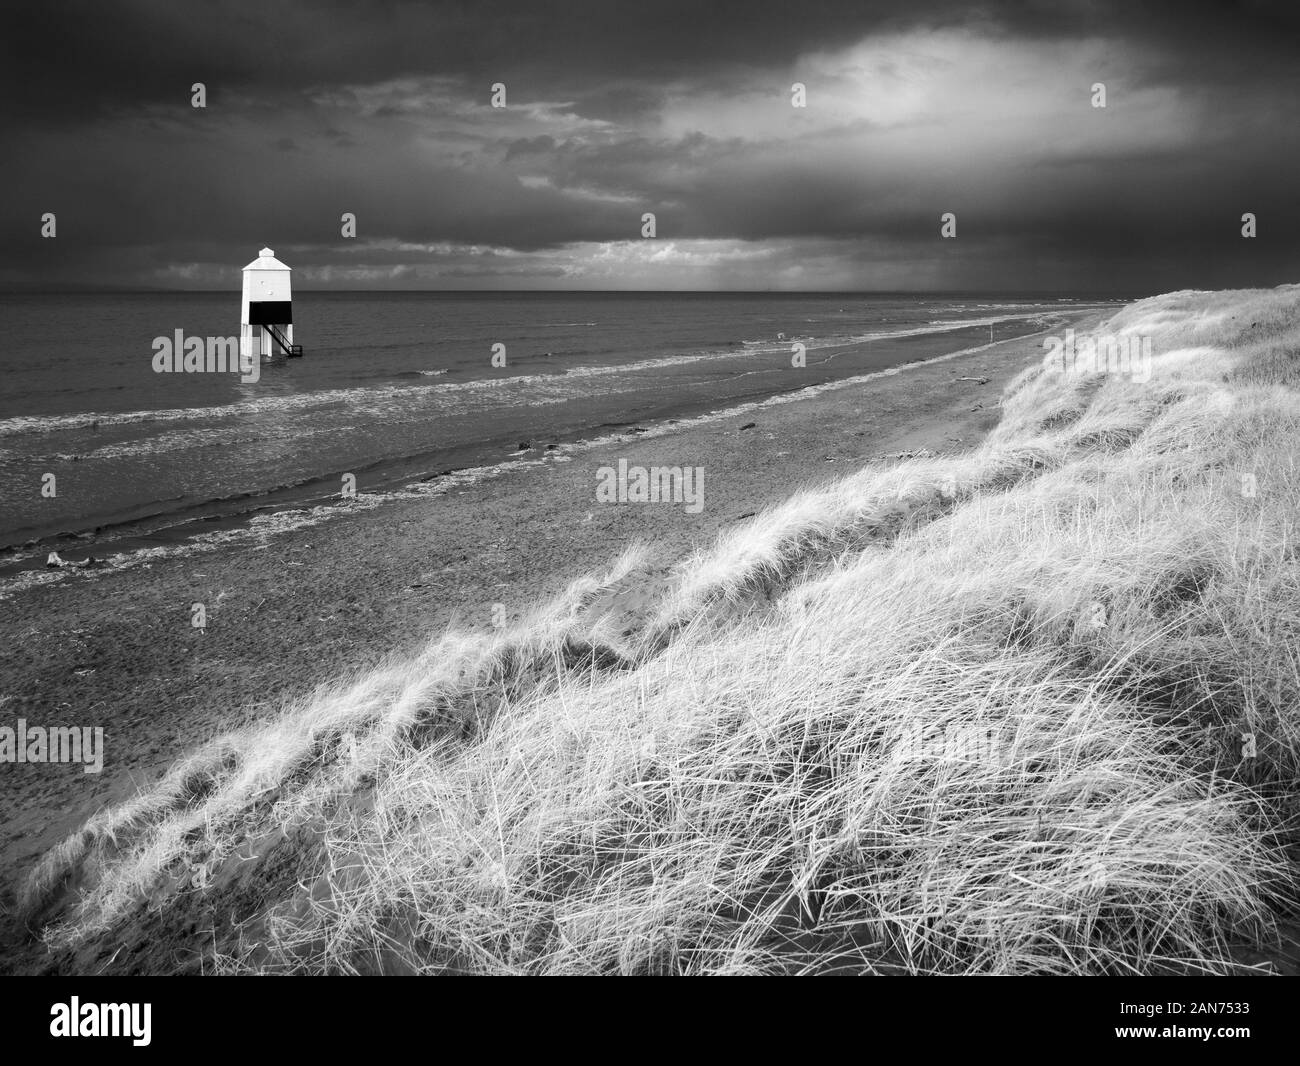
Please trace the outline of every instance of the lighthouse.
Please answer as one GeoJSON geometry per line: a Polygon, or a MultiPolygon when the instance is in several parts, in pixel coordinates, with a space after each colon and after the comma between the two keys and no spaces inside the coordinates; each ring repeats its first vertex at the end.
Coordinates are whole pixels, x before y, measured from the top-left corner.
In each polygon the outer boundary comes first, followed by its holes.
{"type": "Polygon", "coordinates": [[[276,259],[272,249],[263,247],[258,258],[243,268],[240,353],[241,359],[268,358],[280,354],[291,357],[300,356],[303,349],[293,343],[293,323],[290,276],[290,268],[276,259]]]}

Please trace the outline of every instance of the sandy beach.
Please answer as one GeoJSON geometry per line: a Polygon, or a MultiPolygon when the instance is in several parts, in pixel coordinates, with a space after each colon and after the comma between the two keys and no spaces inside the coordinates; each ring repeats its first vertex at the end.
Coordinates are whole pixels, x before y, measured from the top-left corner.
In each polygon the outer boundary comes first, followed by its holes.
{"type": "MultiPolygon", "coordinates": [[[[13,902],[15,885],[34,859],[104,806],[126,799],[200,741],[251,719],[273,717],[284,701],[328,679],[362,672],[390,656],[402,657],[447,626],[488,629],[557,593],[573,576],[601,567],[636,539],[650,546],[666,570],[690,548],[708,542],[721,529],[809,487],[903,452],[955,453],[973,447],[998,420],[1001,390],[1017,373],[1042,357],[1041,337],[1015,339],[806,397],[797,396],[693,426],[628,426],[617,442],[574,455],[570,461],[514,472],[428,500],[402,502],[267,539],[265,545],[221,550],[115,573],[90,573],[16,595],[4,605],[0,627],[10,663],[0,694],[6,719],[103,727],[105,763],[100,776],[69,765],[10,765],[0,777],[0,868],[6,910],[13,902]],[[705,468],[705,507],[696,515],[679,506],[601,506],[595,502],[596,469],[622,460],[641,465],[693,465],[705,468]],[[191,604],[205,604],[207,629],[191,627],[191,604]]],[[[7,919],[2,942],[5,969],[27,971],[46,965],[45,952],[13,919],[7,919]]],[[[1091,312],[1068,324],[1082,330],[1098,317],[1091,312]]]]}

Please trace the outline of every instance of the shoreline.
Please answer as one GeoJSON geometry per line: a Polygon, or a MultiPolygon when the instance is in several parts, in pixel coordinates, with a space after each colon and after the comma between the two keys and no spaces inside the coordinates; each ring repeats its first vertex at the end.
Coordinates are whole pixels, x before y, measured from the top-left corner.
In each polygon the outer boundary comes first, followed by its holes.
{"type": "MultiPolygon", "coordinates": [[[[960,452],[976,445],[997,422],[1002,388],[1043,352],[1033,334],[743,404],[696,419],[608,435],[559,461],[541,461],[409,499],[392,499],[350,517],[279,532],[259,544],[227,543],[198,554],[163,556],[126,569],[91,571],[10,595],[0,634],[12,655],[0,701],[4,721],[104,727],[104,773],[89,776],[73,765],[4,765],[0,772],[5,817],[0,831],[1,899],[11,907],[16,882],[36,858],[102,806],[121,801],[156,778],[185,750],[238,724],[274,715],[285,700],[412,650],[447,626],[488,629],[501,614],[512,620],[556,593],[575,575],[599,568],[634,540],[650,544],[664,568],[725,527],[812,485],[904,451],[960,452]],[[708,471],[705,507],[696,515],[678,506],[596,505],[596,470],[621,459],[637,465],[699,465],[708,471]],[[207,628],[191,627],[191,606],[205,604],[207,628]]],[[[0,941],[0,970],[39,968],[44,952],[8,920],[0,941]]],[[[1090,309],[1066,317],[1075,328],[1102,315],[1090,309]]]]}
{"type": "MultiPolygon", "coordinates": [[[[607,445],[623,432],[658,434],[687,426],[723,419],[769,404],[787,402],[831,390],[863,384],[877,377],[987,347],[983,344],[935,355],[933,349],[976,327],[965,325],[933,331],[918,330],[878,339],[896,348],[886,366],[866,372],[773,390],[763,385],[727,398],[721,405],[712,398],[668,399],[627,413],[627,417],[530,437],[525,448],[508,451],[505,437],[458,444],[445,449],[366,462],[348,471],[365,483],[358,500],[342,501],[337,488],[342,471],[331,472],[300,482],[187,503],[175,509],[149,510],[159,505],[136,505],[137,516],[89,527],[43,533],[0,549],[0,603],[29,588],[58,583],[68,574],[46,569],[45,560],[50,552],[95,558],[97,567],[84,578],[172,555],[191,555],[221,548],[228,542],[251,541],[328,521],[391,502],[440,494],[446,487],[498,477],[522,466],[567,461],[576,454],[607,445]]],[[[1054,324],[993,342],[1010,343],[1060,327],[1067,319],[1098,313],[1091,304],[1077,312],[1043,312],[1054,324]]],[[[1015,327],[1031,325],[1028,315],[997,320],[1015,327]]],[[[850,343],[827,359],[862,346],[850,343]]]]}

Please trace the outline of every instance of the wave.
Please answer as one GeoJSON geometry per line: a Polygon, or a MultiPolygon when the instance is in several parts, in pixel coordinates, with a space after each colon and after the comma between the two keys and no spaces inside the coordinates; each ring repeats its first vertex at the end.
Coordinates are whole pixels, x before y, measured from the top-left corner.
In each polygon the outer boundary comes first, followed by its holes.
{"type": "MultiPolygon", "coordinates": [[[[529,374],[479,378],[466,381],[412,385],[363,386],[268,396],[221,405],[45,416],[19,416],[0,420],[0,437],[148,423],[248,417],[338,405],[364,403],[368,405],[391,400],[417,400],[434,395],[461,395],[480,391],[525,388],[544,384],[552,389],[558,381],[637,373],[704,362],[744,358],[767,352],[788,351],[791,344],[802,343],[809,352],[882,340],[945,332],[982,325],[1039,317],[1035,312],[964,320],[942,320],[912,327],[816,338],[803,336],[794,339],[744,342],[741,347],[728,350],[715,349],[646,358],[622,363],[574,366],[551,374],[529,374]]],[[[417,372],[421,376],[438,376],[441,371],[417,372]]]]}
{"type": "Polygon", "coordinates": [[[633,439],[643,440],[675,433],[750,412],[783,405],[826,392],[855,387],[863,383],[986,350],[995,345],[986,343],[922,360],[810,386],[790,392],[725,407],[688,418],[670,420],[632,431],[620,431],[561,445],[536,458],[511,458],[495,464],[455,471],[408,483],[404,486],[304,508],[288,508],[254,516],[241,526],[211,531],[178,543],[108,555],[102,567],[83,571],[23,571],[0,580],[0,601],[25,589],[67,579],[94,580],[103,574],[152,563],[164,558],[206,553],[230,544],[251,544],[254,550],[267,547],[272,536],[373,509],[389,502],[419,499],[442,495],[452,490],[476,485],[510,472],[572,461],[577,453],[633,439]]]}

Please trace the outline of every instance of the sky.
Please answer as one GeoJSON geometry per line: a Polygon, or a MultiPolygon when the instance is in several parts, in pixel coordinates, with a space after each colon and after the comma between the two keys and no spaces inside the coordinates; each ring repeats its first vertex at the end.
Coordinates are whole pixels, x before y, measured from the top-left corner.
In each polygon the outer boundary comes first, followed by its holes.
{"type": "Polygon", "coordinates": [[[0,52],[0,289],[129,288],[238,289],[239,269],[269,245],[293,270],[298,289],[1021,291],[1142,294],[1178,289],[1265,286],[1299,280],[1300,4],[1088,0],[976,4],[803,0],[723,2],[407,3],[48,0],[9,7],[0,52]],[[1256,237],[1242,236],[1245,213],[1255,215],[1256,237]],[[203,83],[206,107],[194,107],[194,83],[203,83]]]}

